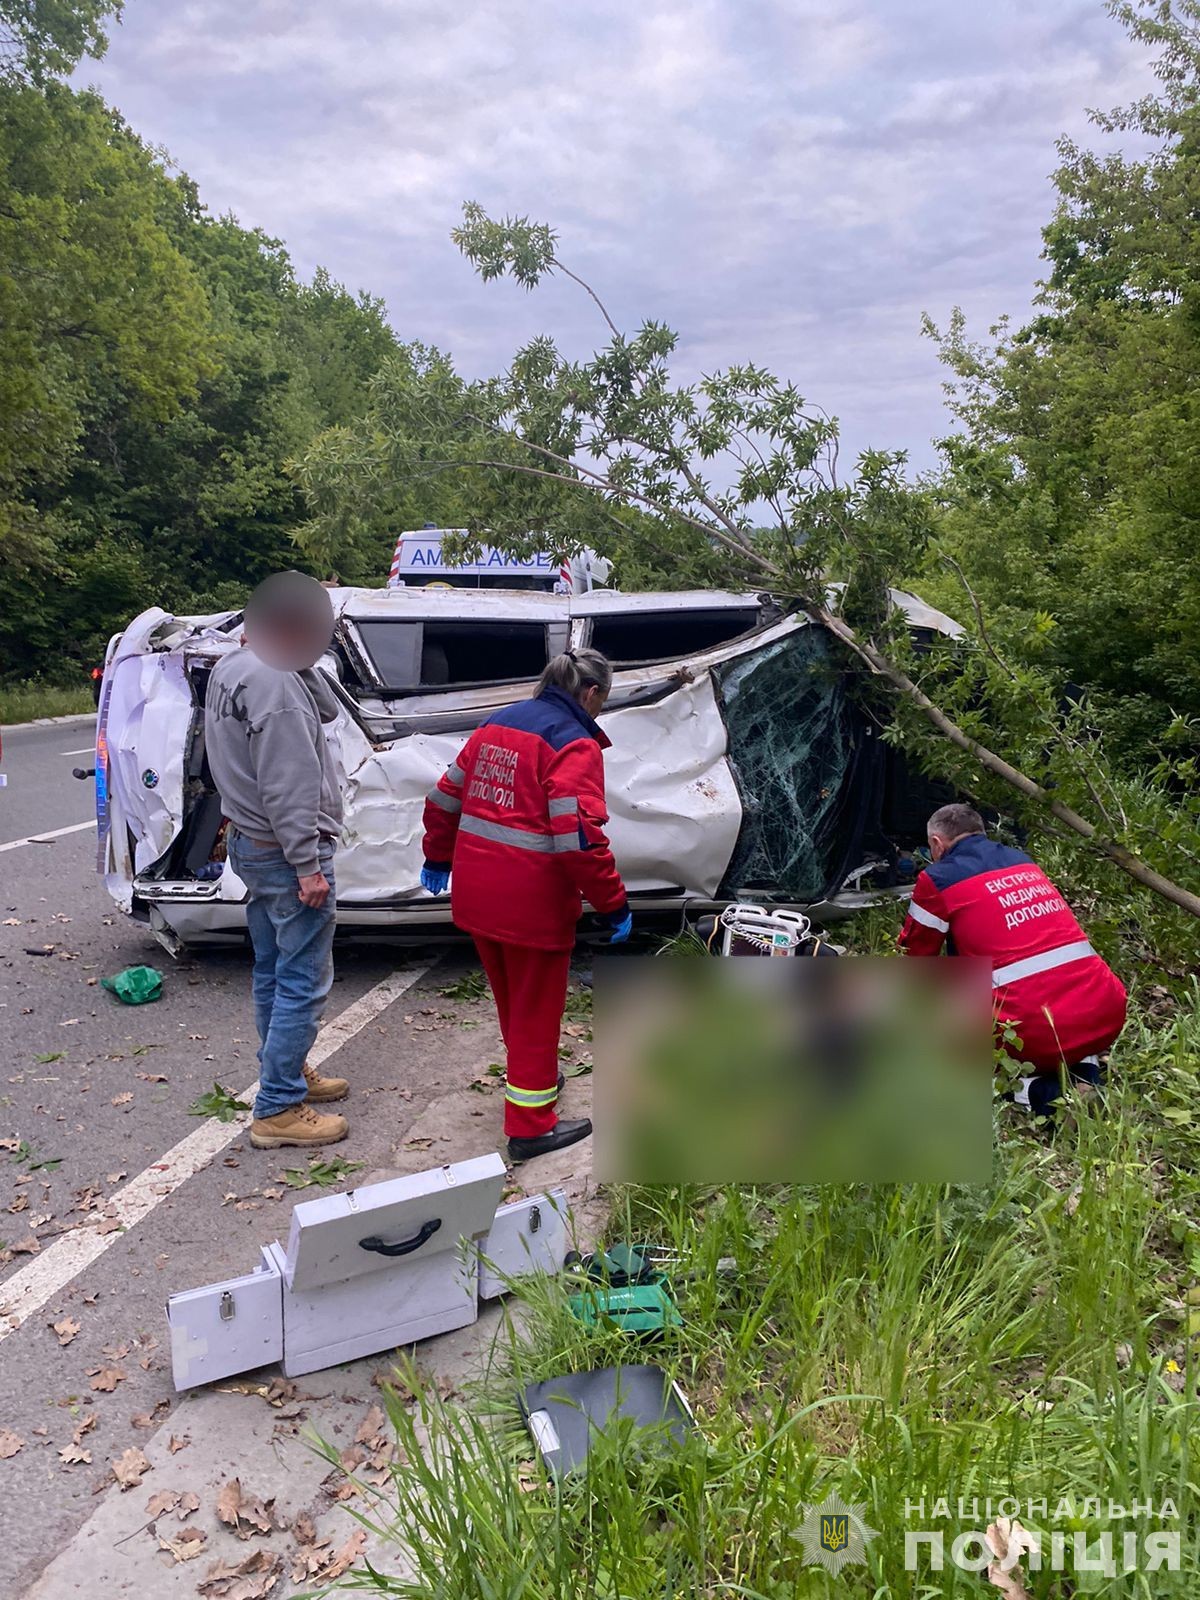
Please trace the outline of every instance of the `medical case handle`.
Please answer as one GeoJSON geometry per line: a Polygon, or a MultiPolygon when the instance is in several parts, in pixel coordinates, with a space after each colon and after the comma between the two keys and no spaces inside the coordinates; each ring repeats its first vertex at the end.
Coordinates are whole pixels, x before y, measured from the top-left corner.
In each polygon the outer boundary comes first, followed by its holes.
{"type": "Polygon", "coordinates": [[[399,1257],[415,1251],[428,1241],[442,1226],[442,1219],[435,1218],[423,1224],[414,1236],[408,1240],[390,1244],[377,1236],[370,1236],[359,1241],[360,1248],[389,1257],[399,1257]]]}

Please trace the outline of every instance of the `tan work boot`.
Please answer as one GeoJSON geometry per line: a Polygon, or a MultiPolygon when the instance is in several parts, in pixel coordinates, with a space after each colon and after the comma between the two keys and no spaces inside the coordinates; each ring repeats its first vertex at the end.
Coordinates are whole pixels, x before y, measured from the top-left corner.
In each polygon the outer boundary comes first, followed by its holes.
{"type": "Polygon", "coordinates": [[[338,1077],[323,1077],[317,1069],[306,1064],[303,1070],[308,1089],[305,1104],[313,1104],[333,1102],[345,1099],[349,1092],[349,1081],[338,1077]]]}
{"type": "Polygon", "coordinates": [[[254,1119],[251,1124],[250,1139],[252,1146],[259,1149],[269,1149],[285,1146],[317,1146],[338,1142],[347,1136],[348,1124],[344,1117],[334,1114],[318,1114],[306,1104],[299,1104],[265,1119],[254,1119]]]}

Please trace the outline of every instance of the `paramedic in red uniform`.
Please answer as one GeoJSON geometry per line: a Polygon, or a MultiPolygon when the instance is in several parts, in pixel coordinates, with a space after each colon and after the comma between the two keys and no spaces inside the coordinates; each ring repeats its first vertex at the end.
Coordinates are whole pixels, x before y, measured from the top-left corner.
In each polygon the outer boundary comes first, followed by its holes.
{"type": "Polygon", "coordinates": [[[562,1120],[557,1117],[559,1032],[567,993],[569,963],[584,898],[612,926],[611,944],[627,940],[632,924],[625,891],[603,829],[607,816],[602,752],[611,743],[596,721],[611,686],[612,666],[599,652],[581,648],[553,658],[531,698],[492,715],[475,732],[426,798],[423,887],[441,895],[450,881],[454,923],[472,935],[494,996],[507,1055],[505,1130],[511,1159],[523,1160],[575,1143],[593,1131],[588,1119],[562,1120]]]}
{"type": "Polygon", "coordinates": [[[1019,1042],[1005,1045],[1009,1053],[1032,1068],[1033,1075],[1022,1080],[1012,1098],[1042,1114],[1060,1094],[1063,1067],[1080,1087],[1101,1082],[1100,1056],[1109,1050],[1126,1020],[1126,992],[1123,984],[1092,947],[1059,891],[1027,854],[987,838],[979,812],[964,804],[950,804],[934,813],[927,826],[932,865],[918,876],[899,942],[905,955],[937,956],[946,942],[951,955],[987,957],[992,961],[993,1009],[998,1034],[1009,1025],[1019,1042]]]}

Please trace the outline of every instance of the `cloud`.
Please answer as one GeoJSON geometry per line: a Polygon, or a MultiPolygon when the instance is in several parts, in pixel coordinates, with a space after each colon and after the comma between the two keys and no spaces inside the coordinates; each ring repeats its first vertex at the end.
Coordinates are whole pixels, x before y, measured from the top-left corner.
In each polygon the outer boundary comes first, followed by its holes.
{"type": "Polygon", "coordinates": [[[1039,229],[1051,213],[1055,136],[1086,133],[1085,106],[1132,99],[1150,81],[1146,61],[1096,4],[1053,0],[1017,11],[926,0],[582,0],[554,10],[532,0],[192,0],[169,7],[131,0],[106,59],[81,73],[197,180],[207,205],[285,240],[302,272],[324,263],[340,280],[384,296],[398,333],[449,349],[472,376],[499,369],[523,339],[548,329],[571,354],[585,355],[604,334],[591,305],[562,280],[531,296],[509,284],[481,286],[447,239],[464,199],[553,222],[566,259],[601,289],[621,325],[656,316],[681,329],[681,376],[749,357],[775,369],[843,419],[848,445],[904,446],[923,465],[946,423],[934,350],[918,336],[920,313],[962,304],[981,331],[1002,312],[1024,313],[1038,269],[1039,229]]]}

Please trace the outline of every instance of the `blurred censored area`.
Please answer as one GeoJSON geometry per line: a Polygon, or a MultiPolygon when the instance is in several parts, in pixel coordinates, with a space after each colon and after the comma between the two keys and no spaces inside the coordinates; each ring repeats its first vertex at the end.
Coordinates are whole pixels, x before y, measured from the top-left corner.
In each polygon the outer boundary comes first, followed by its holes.
{"type": "Polygon", "coordinates": [[[984,960],[906,961],[890,958],[715,960],[661,956],[596,962],[594,979],[595,1171],[599,1181],[644,1183],[908,1182],[985,1183],[991,1179],[993,1067],[990,963],[984,960]]]}
{"type": "Polygon", "coordinates": [[[333,636],[334,616],[328,592],[316,579],[298,572],[280,572],[265,578],[249,596],[244,615],[244,629],[248,645],[262,661],[278,670],[292,672],[309,669],[329,648],[333,636]]]}

